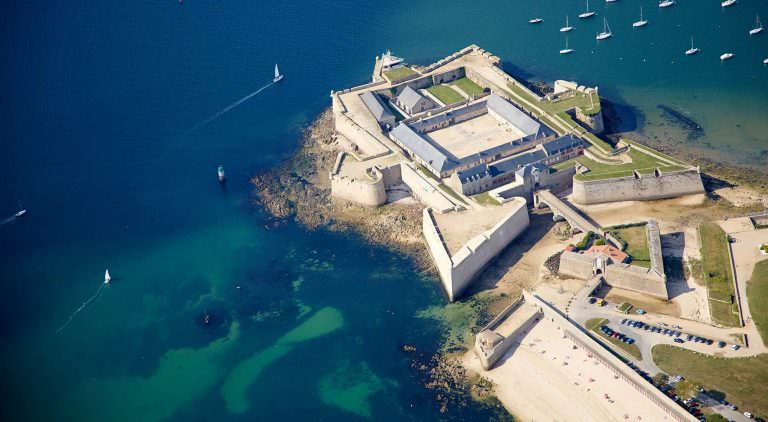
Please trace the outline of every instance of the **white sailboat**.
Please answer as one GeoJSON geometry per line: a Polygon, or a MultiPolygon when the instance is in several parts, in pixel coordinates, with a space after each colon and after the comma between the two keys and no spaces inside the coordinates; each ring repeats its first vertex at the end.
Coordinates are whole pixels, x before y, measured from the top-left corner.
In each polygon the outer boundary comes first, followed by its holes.
{"type": "Polygon", "coordinates": [[[756,22],[757,26],[749,31],[749,35],[755,35],[763,31],[763,27],[760,20],[759,15],[756,15],[756,22]]]}
{"type": "Polygon", "coordinates": [[[565,48],[560,50],[559,53],[562,55],[568,54],[574,52],[575,50],[568,47],[568,38],[566,34],[566,41],[565,48]]]}
{"type": "Polygon", "coordinates": [[[564,27],[560,28],[560,32],[568,32],[574,29],[573,27],[569,25],[569,22],[567,14],[566,17],[566,24],[564,27]]]}
{"type": "Polygon", "coordinates": [[[542,18],[536,18],[529,20],[529,23],[534,24],[540,23],[544,21],[543,20],[542,18]]]}
{"type": "Polygon", "coordinates": [[[280,74],[277,63],[276,62],[274,71],[275,77],[274,75],[273,83],[276,83],[282,80],[284,76],[280,74]]]}
{"type": "Polygon", "coordinates": [[[604,20],[604,28],[603,32],[597,34],[596,37],[597,40],[603,40],[611,37],[612,35],[610,28],[607,23],[607,19],[605,17],[604,20]]]}
{"type": "Polygon", "coordinates": [[[595,15],[595,12],[590,11],[589,8],[589,1],[587,0],[586,5],[586,10],[585,12],[578,15],[578,17],[582,19],[591,17],[595,15]]]}
{"type": "Polygon", "coordinates": [[[694,47],[693,41],[693,37],[691,35],[691,48],[685,51],[686,56],[687,55],[691,55],[695,54],[699,52],[699,49],[694,47]]]}
{"type": "Polygon", "coordinates": [[[648,21],[643,19],[643,9],[644,8],[640,7],[640,20],[633,23],[632,26],[635,27],[640,27],[645,26],[648,22],[648,21]]]}
{"type": "Polygon", "coordinates": [[[723,61],[730,59],[735,56],[734,55],[733,53],[725,53],[720,56],[720,60],[723,61]]]}
{"type": "Polygon", "coordinates": [[[662,8],[664,8],[672,6],[676,3],[675,2],[674,0],[663,0],[659,3],[659,7],[662,8]]]}
{"type": "Polygon", "coordinates": [[[106,269],[104,278],[104,282],[105,284],[109,284],[111,280],[111,277],[108,269],[106,269]]]}
{"type": "Polygon", "coordinates": [[[768,58],[766,58],[762,61],[763,63],[764,64],[768,65],[768,58]]]}
{"type": "Polygon", "coordinates": [[[721,7],[726,7],[734,5],[737,1],[738,0],[726,0],[722,2],[721,3],[721,7]]]}

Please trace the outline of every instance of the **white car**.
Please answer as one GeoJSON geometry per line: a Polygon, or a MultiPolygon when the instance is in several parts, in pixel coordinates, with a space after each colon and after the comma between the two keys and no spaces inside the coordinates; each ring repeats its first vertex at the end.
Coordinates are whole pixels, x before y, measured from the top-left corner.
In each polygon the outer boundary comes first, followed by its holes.
{"type": "Polygon", "coordinates": [[[750,418],[754,417],[753,416],[750,412],[745,412],[743,413],[745,417],[750,418]]]}

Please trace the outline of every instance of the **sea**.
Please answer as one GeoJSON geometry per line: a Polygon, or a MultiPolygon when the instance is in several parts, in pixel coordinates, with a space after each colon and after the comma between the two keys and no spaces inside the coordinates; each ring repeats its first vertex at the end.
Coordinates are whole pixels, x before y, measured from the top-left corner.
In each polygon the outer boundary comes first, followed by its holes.
{"type": "Polygon", "coordinates": [[[293,222],[268,229],[266,213],[254,203],[250,177],[290,158],[302,131],[330,103],[329,92],[369,82],[375,57],[387,49],[415,64],[428,64],[473,43],[503,58],[504,70],[529,81],[565,79],[596,87],[617,111],[618,130],[637,132],[729,163],[768,167],[768,81],[768,33],[748,36],[758,13],[768,20],[768,0],[743,0],[725,9],[716,1],[678,0],[673,8],[659,9],[655,1],[590,2],[597,16],[583,21],[576,17],[587,5],[577,0],[522,1],[500,0],[449,1],[227,0],[53,1],[27,0],[0,3],[0,365],[0,418],[6,421],[489,420],[494,414],[472,403],[441,410],[418,367],[455,335],[456,327],[473,323],[472,314],[449,305],[436,277],[419,272],[403,253],[370,245],[354,234],[307,229],[293,222]],[[575,28],[568,36],[573,55],[560,56],[566,14],[575,28]],[[695,131],[669,118],[668,108],[682,114],[699,126],[695,131]],[[605,17],[613,32],[611,40],[595,41],[605,17]],[[633,29],[642,5],[648,26],[633,29]],[[216,166],[224,165],[228,181],[218,184],[216,166]],[[275,62],[286,78],[271,85],[275,62]],[[701,53],[686,58],[691,36],[701,53]],[[102,282],[107,267],[113,279],[108,287],[102,282]],[[735,58],[721,63],[720,54],[734,52],[735,58]],[[29,212],[20,218],[12,215],[22,207],[29,212]],[[536,26],[527,22],[536,16],[545,20],[536,26]]]}

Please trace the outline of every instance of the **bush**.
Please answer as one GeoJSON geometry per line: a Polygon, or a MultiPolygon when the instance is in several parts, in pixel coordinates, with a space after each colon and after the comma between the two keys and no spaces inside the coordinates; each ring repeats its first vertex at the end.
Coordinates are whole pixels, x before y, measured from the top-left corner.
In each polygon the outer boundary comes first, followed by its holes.
{"type": "Polygon", "coordinates": [[[605,240],[601,238],[598,238],[594,243],[595,246],[601,246],[605,245],[605,240]]]}
{"type": "Polygon", "coordinates": [[[594,232],[590,231],[588,232],[587,232],[583,239],[575,246],[576,249],[581,250],[586,249],[594,236],[594,232]]]}

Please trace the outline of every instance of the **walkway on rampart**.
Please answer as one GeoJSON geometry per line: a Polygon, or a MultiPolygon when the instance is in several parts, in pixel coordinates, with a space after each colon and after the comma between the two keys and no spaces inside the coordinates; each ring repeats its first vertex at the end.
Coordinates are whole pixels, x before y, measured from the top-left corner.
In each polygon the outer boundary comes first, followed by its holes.
{"type": "Polygon", "coordinates": [[[597,234],[601,233],[600,228],[585,218],[574,208],[553,194],[548,190],[542,190],[535,193],[535,204],[538,208],[539,204],[543,203],[550,207],[556,216],[560,216],[567,220],[571,227],[575,228],[585,233],[590,231],[597,234]]]}

